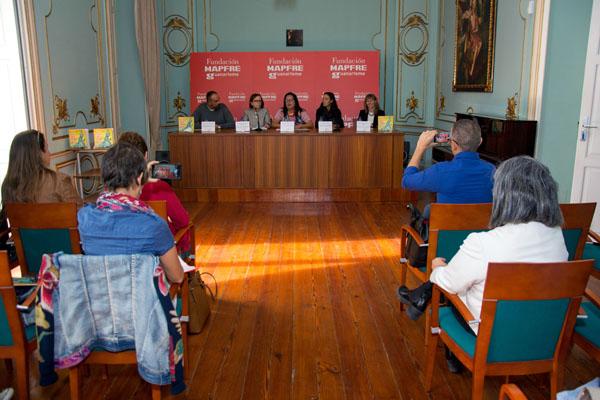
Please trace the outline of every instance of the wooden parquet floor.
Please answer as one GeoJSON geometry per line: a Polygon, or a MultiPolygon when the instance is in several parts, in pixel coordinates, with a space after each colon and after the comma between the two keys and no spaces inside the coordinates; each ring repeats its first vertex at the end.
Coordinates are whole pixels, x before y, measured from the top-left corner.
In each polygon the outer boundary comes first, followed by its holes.
{"type": "MultiPolygon", "coordinates": [[[[196,219],[197,254],[204,271],[214,273],[219,285],[218,299],[210,320],[203,333],[190,337],[190,356],[191,377],[188,392],[176,398],[203,399],[429,399],[423,388],[424,358],[424,321],[413,322],[401,313],[396,294],[399,278],[399,234],[401,224],[407,221],[409,215],[399,203],[214,203],[193,206],[200,209],[196,219]]],[[[102,368],[93,366],[89,377],[84,380],[85,399],[145,399],[150,397],[149,386],[140,380],[134,366],[110,366],[108,378],[102,378],[102,368]]],[[[471,379],[468,371],[456,376],[447,372],[443,350],[439,348],[432,399],[469,399],[471,379]]],[[[575,347],[568,360],[565,381],[567,388],[574,388],[600,374],[600,365],[575,347]]],[[[32,374],[32,399],[69,399],[68,375],[63,371],[59,382],[48,388],[38,387],[35,365],[32,374]]],[[[532,399],[546,399],[549,395],[549,378],[545,375],[510,378],[532,399]]],[[[496,399],[504,378],[487,378],[485,389],[487,399],[496,399]]],[[[0,364],[0,386],[8,386],[13,376],[0,364]]],[[[162,396],[169,398],[168,389],[164,387],[162,396]]]]}

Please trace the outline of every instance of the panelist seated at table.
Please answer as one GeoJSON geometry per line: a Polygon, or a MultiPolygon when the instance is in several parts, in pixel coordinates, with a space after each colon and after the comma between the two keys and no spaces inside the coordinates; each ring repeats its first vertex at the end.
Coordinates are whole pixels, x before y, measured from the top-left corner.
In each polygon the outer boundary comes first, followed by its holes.
{"type": "Polygon", "coordinates": [[[285,93],[283,107],[275,114],[273,122],[273,127],[279,127],[281,121],[294,121],[296,129],[313,129],[313,124],[308,114],[304,109],[300,107],[297,96],[292,92],[285,93]]]}
{"type": "Polygon", "coordinates": [[[250,108],[244,111],[244,114],[241,119],[243,121],[250,121],[250,130],[256,131],[267,130],[271,125],[271,118],[268,109],[264,108],[264,102],[261,95],[259,93],[255,93],[250,96],[249,104],[250,108]]]}
{"type": "Polygon", "coordinates": [[[319,107],[316,112],[317,128],[320,121],[332,121],[333,129],[337,130],[344,127],[344,123],[342,117],[341,111],[338,107],[336,99],[334,93],[330,92],[324,92],[321,105],[319,107]]]}
{"type": "Polygon", "coordinates": [[[372,128],[377,129],[378,127],[378,116],[385,116],[385,111],[379,107],[379,104],[377,98],[374,94],[370,93],[365,96],[364,104],[364,108],[359,112],[358,121],[369,121],[372,128]]]}
{"type": "Polygon", "coordinates": [[[220,103],[220,97],[218,93],[214,91],[208,91],[206,95],[207,102],[199,104],[193,113],[194,117],[195,127],[200,128],[202,121],[214,121],[217,128],[235,128],[235,122],[231,113],[225,104],[220,103]]]}

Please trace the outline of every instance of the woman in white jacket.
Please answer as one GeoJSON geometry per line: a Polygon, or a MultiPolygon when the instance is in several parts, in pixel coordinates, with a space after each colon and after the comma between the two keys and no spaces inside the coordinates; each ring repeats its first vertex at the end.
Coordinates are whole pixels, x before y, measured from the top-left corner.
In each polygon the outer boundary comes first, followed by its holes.
{"type": "MultiPolygon", "coordinates": [[[[569,259],[561,228],[563,220],[557,197],[557,185],[546,166],[531,157],[519,156],[510,159],[501,164],[494,176],[493,203],[490,225],[491,231],[470,234],[465,240],[456,254],[447,265],[445,259],[437,258],[432,261],[433,271],[429,280],[447,291],[458,295],[476,319],[480,316],[488,262],[560,262],[569,259]]],[[[472,330],[477,334],[478,325],[471,325],[472,330]]]]}
{"type": "MultiPolygon", "coordinates": [[[[417,319],[425,309],[431,297],[432,282],[451,294],[457,294],[477,320],[480,316],[488,262],[561,262],[569,259],[561,228],[563,219],[558,200],[556,183],[552,177],[548,168],[538,161],[528,156],[518,156],[503,162],[494,174],[493,203],[489,232],[470,233],[454,256],[447,264],[445,258],[435,258],[432,262],[432,271],[430,281],[411,291],[401,286],[398,292],[401,301],[409,306],[407,312],[412,319],[417,319]]],[[[446,349],[446,356],[449,370],[457,374],[462,368],[460,362],[446,349]]],[[[459,321],[476,336],[478,329],[478,324],[469,325],[458,312],[454,312],[459,321]]]]}

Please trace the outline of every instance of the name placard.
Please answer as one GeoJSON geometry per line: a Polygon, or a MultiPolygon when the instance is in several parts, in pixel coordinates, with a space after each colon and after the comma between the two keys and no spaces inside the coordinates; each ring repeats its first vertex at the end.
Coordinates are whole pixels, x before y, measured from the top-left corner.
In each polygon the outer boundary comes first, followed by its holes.
{"type": "Polygon", "coordinates": [[[202,121],[201,124],[201,132],[204,133],[215,133],[216,131],[216,125],[214,121],[202,121]]]}
{"type": "Polygon", "coordinates": [[[249,133],[250,131],[250,122],[248,121],[236,121],[235,124],[235,129],[236,133],[249,133]]]}
{"type": "Polygon", "coordinates": [[[356,132],[363,133],[370,133],[371,131],[371,123],[370,125],[369,121],[356,121],[356,132]]]}
{"type": "Polygon", "coordinates": [[[281,121],[280,126],[280,132],[283,133],[294,133],[295,123],[294,121],[281,121]]]}
{"type": "Polygon", "coordinates": [[[333,131],[333,126],[332,121],[318,121],[318,129],[319,133],[332,133],[333,131]]]}

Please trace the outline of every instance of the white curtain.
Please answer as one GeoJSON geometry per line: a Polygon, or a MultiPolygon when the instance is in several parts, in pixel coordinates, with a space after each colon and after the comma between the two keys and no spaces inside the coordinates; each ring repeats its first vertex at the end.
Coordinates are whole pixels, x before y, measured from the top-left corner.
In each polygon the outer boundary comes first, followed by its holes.
{"type": "Polygon", "coordinates": [[[152,160],[154,155],[154,151],[162,148],[162,143],[160,134],[160,57],[157,27],[156,2],[152,0],[134,0],[136,39],[141,68],[142,76],[144,81],[146,108],[148,116],[149,135],[148,139],[149,155],[152,160]]]}

